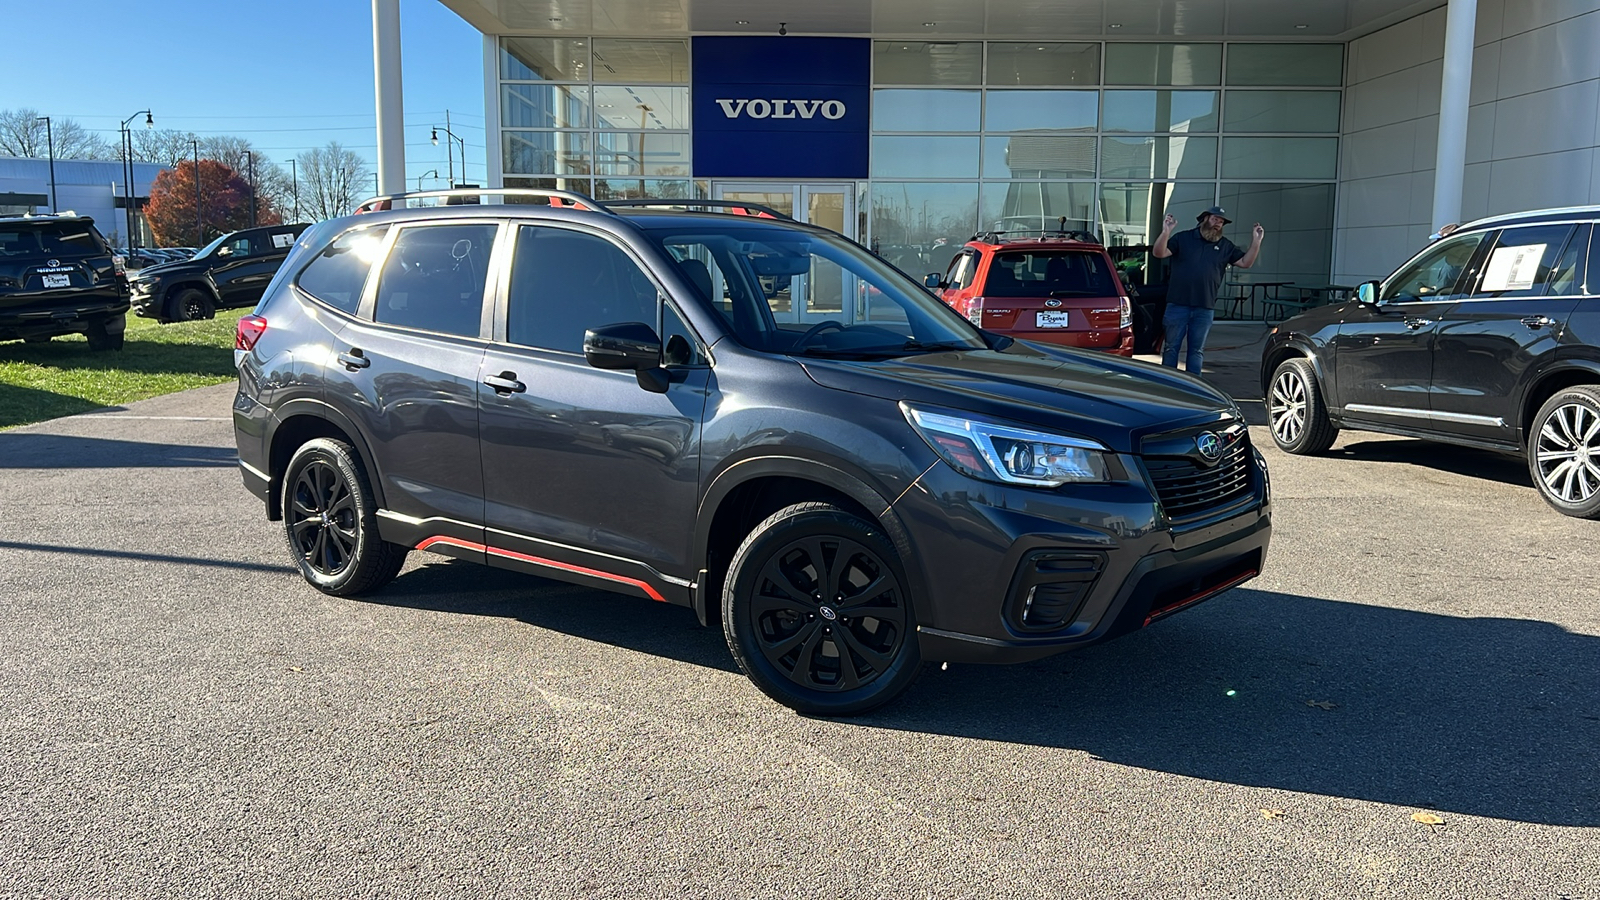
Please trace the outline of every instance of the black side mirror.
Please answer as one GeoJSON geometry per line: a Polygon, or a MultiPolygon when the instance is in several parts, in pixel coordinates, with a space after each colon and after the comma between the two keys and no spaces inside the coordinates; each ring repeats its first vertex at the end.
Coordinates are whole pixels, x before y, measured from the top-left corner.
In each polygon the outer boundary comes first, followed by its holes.
{"type": "Polygon", "coordinates": [[[646,390],[664,394],[670,383],[670,374],[662,366],[662,342],[652,327],[639,321],[607,325],[586,331],[583,343],[585,359],[592,367],[611,370],[631,370],[636,373],[640,386],[646,390]]]}
{"type": "Polygon", "coordinates": [[[1369,308],[1376,308],[1379,289],[1381,282],[1374,280],[1360,284],[1357,289],[1355,299],[1361,306],[1369,308]]]}
{"type": "Polygon", "coordinates": [[[923,280],[924,286],[931,289],[941,289],[949,286],[944,282],[941,273],[934,272],[926,275],[923,280]]]}

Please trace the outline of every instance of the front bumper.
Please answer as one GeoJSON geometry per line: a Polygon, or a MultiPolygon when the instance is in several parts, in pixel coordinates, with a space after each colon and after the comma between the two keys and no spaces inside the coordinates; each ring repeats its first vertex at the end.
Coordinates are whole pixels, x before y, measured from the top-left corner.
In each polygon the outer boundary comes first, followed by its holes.
{"type": "Polygon", "coordinates": [[[1213,518],[1200,517],[1176,528],[1167,520],[1151,489],[1137,482],[1082,486],[1054,491],[1035,491],[973,481],[941,464],[928,471],[896,506],[914,551],[909,564],[918,567],[919,646],[925,659],[957,662],[1022,663],[1117,637],[1198,603],[1256,576],[1265,562],[1271,533],[1269,489],[1265,470],[1255,461],[1249,501],[1233,504],[1213,518]],[[1045,615],[1030,621],[1044,607],[1045,615]]]}

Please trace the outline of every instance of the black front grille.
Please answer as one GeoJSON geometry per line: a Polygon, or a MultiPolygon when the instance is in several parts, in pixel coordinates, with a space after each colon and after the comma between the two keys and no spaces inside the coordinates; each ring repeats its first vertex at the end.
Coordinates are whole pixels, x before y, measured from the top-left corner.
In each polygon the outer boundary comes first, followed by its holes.
{"type": "Polygon", "coordinates": [[[1227,448],[1216,463],[1208,465],[1193,458],[1179,457],[1146,457],[1144,461],[1157,495],[1170,519],[1177,521],[1193,519],[1236,503],[1251,493],[1251,450],[1248,436],[1242,433],[1227,448]]]}

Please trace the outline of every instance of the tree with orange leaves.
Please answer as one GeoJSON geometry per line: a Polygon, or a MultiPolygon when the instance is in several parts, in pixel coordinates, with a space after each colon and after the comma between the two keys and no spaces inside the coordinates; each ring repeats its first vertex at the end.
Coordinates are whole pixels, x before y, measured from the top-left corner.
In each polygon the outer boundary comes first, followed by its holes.
{"type": "MultiPolygon", "coordinates": [[[[237,171],[215,160],[201,159],[199,163],[199,217],[196,213],[195,162],[187,160],[159,174],[152,185],[144,214],[158,245],[201,247],[218,235],[233,232],[250,226],[251,187],[237,171]]],[[[257,224],[262,226],[281,224],[281,215],[263,198],[258,197],[257,224]]]]}

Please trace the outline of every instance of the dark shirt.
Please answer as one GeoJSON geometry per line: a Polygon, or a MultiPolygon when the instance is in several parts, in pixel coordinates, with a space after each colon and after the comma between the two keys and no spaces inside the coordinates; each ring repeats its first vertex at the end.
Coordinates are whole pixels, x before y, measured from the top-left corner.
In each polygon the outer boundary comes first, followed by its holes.
{"type": "Polygon", "coordinates": [[[1208,309],[1214,308],[1225,270],[1244,256],[1245,252],[1223,236],[1214,243],[1207,241],[1197,227],[1170,236],[1167,245],[1171,253],[1171,271],[1167,294],[1167,304],[1208,309]]]}

